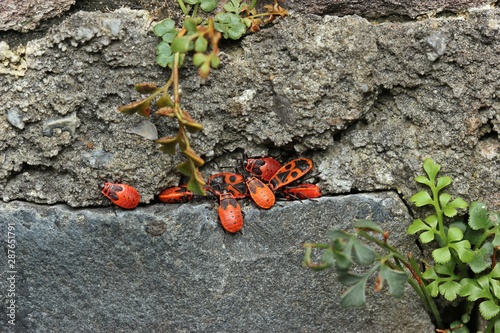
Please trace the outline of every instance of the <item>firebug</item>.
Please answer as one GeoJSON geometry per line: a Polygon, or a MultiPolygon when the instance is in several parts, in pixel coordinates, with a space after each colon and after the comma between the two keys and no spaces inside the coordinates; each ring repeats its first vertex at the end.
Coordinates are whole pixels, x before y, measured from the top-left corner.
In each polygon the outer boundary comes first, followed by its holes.
{"type": "Polygon", "coordinates": [[[136,189],[129,185],[124,184],[120,184],[105,182],[104,184],[100,184],[101,192],[108,198],[116,205],[122,208],[127,209],[132,209],[136,207],[139,203],[140,199],[140,195],[136,189]]]}
{"type": "Polygon", "coordinates": [[[218,213],[222,227],[227,231],[231,233],[235,233],[242,229],[243,225],[243,217],[240,205],[237,202],[235,198],[231,192],[224,192],[220,194],[220,202],[218,210],[218,213]]]}
{"type": "Polygon", "coordinates": [[[159,198],[162,202],[167,203],[183,203],[188,202],[192,200],[194,196],[193,192],[187,189],[186,185],[177,186],[168,188],[164,190],[159,194],[159,198]]]}
{"type": "Polygon", "coordinates": [[[287,186],[281,190],[282,194],[284,195],[286,200],[308,199],[317,198],[321,197],[322,195],[321,189],[318,185],[309,183],[304,183],[294,186],[287,186]]]}
{"type": "Polygon", "coordinates": [[[277,160],[271,157],[263,157],[259,158],[248,158],[244,160],[244,164],[245,170],[254,175],[258,177],[264,181],[268,182],[276,172],[280,169],[281,165],[277,160]]]}
{"type": "Polygon", "coordinates": [[[269,209],[274,205],[275,201],[275,196],[273,192],[269,187],[256,177],[252,177],[247,180],[246,184],[249,190],[249,193],[251,197],[256,204],[258,206],[264,209],[269,209]]]}
{"type": "Polygon", "coordinates": [[[224,172],[216,174],[210,176],[207,182],[207,189],[213,193],[220,196],[224,191],[228,191],[233,194],[236,199],[244,198],[248,196],[248,190],[246,185],[244,176],[240,174],[227,172],[224,172]]]}
{"type": "Polygon", "coordinates": [[[273,177],[269,180],[269,187],[274,191],[298,179],[304,175],[308,172],[313,168],[313,161],[308,158],[298,158],[289,162],[280,168],[273,177]]]}

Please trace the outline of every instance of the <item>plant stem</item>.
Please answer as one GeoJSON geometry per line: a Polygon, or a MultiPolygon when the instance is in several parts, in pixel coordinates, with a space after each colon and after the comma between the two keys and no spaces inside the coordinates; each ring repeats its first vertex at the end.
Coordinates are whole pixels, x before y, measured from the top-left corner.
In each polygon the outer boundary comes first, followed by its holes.
{"type": "Polygon", "coordinates": [[[249,6],[249,10],[253,10],[251,9],[255,8],[256,4],[257,4],[257,0],[252,0],[252,1],[249,6]]]}
{"type": "Polygon", "coordinates": [[[474,248],[477,249],[481,248],[485,240],[491,236],[496,234],[497,230],[496,229],[498,228],[495,228],[491,230],[483,233],[481,237],[476,243],[474,248]]]}
{"type": "Polygon", "coordinates": [[[184,16],[188,16],[189,13],[187,9],[182,0],[178,0],[179,7],[180,7],[184,15],[184,16]]]}
{"type": "Polygon", "coordinates": [[[174,55],[174,62],[172,70],[173,80],[174,103],[176,109],[180,104],[179,87],[179,76],[178,72],[179,64],[180,53],[176,52],[174,55]]]}
{"type": "Polygon", "coordinates": [[[443,322],[433,297],[429,293],[417,263],[411,254],[407,255],[412,268],[412,272],[416,274],[420,278],[419,288],[426,299],[421,299],[427,307],[431,310],[428,310],[433,316],[436,321],[437,327],[444,328],[443,322]]]}
{"type": "Polygon", "coordinates": [[[200,3],[196,3],[196,5],[194,7],[192,17],[195,18],[196,18],[198,9],[200,3]]]}
{"type": "Polygon", "coordinates": [[[162,87],[161,91],[165,93],[166,91],[167,93],[174,80],[174,77],[173,72],[172,72],[170,77],[166,84],[162,87]]]}
{"type": "Polygon", "coordinates": [[[367,232],[363,230],[358,230],[357,233],[362,237],[370,241],[371,242],[375,243],[382,248],[392,253],[394,257],[401,261],[406,266],[410,265],[410,264],[402,254],[400,254],[396,248],[381,240],[371,235],[367,232]]]}
{"type": "Polygon", "coordinates": [[[432,179],[431,188],[433,199],[433,206],[436,212],[436,214],[438,221],[438,229],[440,240],[438,240],[440,244],[439,243],[440,247],[445,247],[448,243],[447,238],[444,226],[443,215],[443,213],[440,206],[439,199],[439,192],[436,186],[435,185],[435,181],[436,180],[432,179]]]}
{"type": "Polygon", "coordinates": [[[320,243],[305,243],[302,245],[304,249],[305,247],[306,252],[304,258],[304,266],[306,266],[312,269],[317,270],[321,270],[327,268],[331,266],[331,264],[324,262],[322,262],[318,264],[313,263],[311,259],[311,255],[313,247],[314,248],[326,249],[330,248],[330,244],[320,243]]]}
{"type": "Polygon", "coordinates": [[[402,262],[413,275],[414,279],[409,279],[408,282],[419,296],[422,301],[424,306],[428,312],[432,314],[436,321],[438,327],[443,327],[443,323],[436,305],[432,297],[429,293],[424,282],[417,264],[413,258],[409,256],[409,261],[394,247],[362,230],[358,230],[358,234],[362,237],[376,244],[391,253],[394,258],[402,262]]]}
{"type": "Polygon", "coordinates": [[[281,14],[276,14],[276,12],[266,12],[264,13],[258,13],[253,15],[249,15],[248,18],[252,18],[251,19],[260,17],[264,16],[268,16],[272,14],[279,15],[281,14]]]}
{"type": "MultiPolygon", "coordinates": [[[[449,244],[444,225],[444,215],[440,205],[439,198],[439,191],[436,186],[435,179],[431,179],[431,183],[430,187],[432,192],[433,200],[433,206],[435,210],[438,221],[438,235],[440,239],[438,240],[440,247],[445,247],[449,244]]],[[[458,257],[454,251],[450,251],[453,259],[456,263],[461,273],[460,275],[463,277],[467,276],[467,268],[465,264],[458,257]]]]}
{"type": "Polygon", "coordinates": [[[186,134],[184,128],[183,124],[181,121],[183,118],[180,105],[179,84],[179,76],[178,72],[180,57],[180,53],[176,52],[174,55],[174,63],[172,67],[173,88],[174,98],[174,110],[179,126],[178,137],[180,137],[179,144],[182,150],[186,150],[189,145],[189,139],[186,134]]]}

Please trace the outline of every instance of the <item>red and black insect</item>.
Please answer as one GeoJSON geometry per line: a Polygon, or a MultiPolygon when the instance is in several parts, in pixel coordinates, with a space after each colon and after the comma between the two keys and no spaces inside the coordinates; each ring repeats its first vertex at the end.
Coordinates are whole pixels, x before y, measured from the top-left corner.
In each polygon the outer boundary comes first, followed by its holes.
{"type": "Polygon", "coordinates": [[[159,198],[162,202],[167,203],[183,203],[188,202],[192,200],[194,196],[193,192],[187,189],[186,185],[181,185],[179,186],[171,187],[164,190],[159,194],[159,198]]]}
{"type": "Polygon", "coordinates": [[[289,162],[280,168],[273,177],[272,176],[269,182],[269,187],[274,191],[300,178],[308,172],[313,168],[313,161],[308,158],[298,158],[289,162]]]}
{"type": "Polygon", "coordinates": [[[321,188],[318,185],[309,183],[302,183],[304,184],[299,184],[295,186],[287,186],[280,191],[285,197],[286,200],[298,200],[307,199],[318,198],[322,196],[321,188]]]}
{"type": "Polygon", "coordinates": [[[215,174],[210,176],[207,182],[207,190],[215,194],[220,196],[223,192],[227,191],[233,194],[236,199],[244,198],[248,196],[248,190],[246,185],[244,176],[240,174],[227,172],[215,174]]]}
{"type": "Polygon", "coordinates": [[[258,177],[264,181],[268,182],[280,168],[281,164],[275,159],[271,157],[262,157],[260,158],[248,158],[244,160],[244,164],[245,170],[254,175],[258,177]]]}
{"type": "Polygon", "coordinates": [[[231,233],[235,233],[242,229],[243,225],[243,217],[240,205],[237,202],[235,198],[231,192],[225,192],[220,194],[220,202],[218,210],[218,213],[222,227],[227,231],[231,233]]]}
{"type": "Polygon", "coordinates": [[[275,201],[275,196],[273,192],[269,187],[256,177],[252,177],[247,180],[246,184],[249,191],[250,196],[257,206],[264,209],[269,209],[274,205],[275,201]]]}
{"type": "Polygon", "coordinates": [[[105,184],[100,184],[101,192],[108,198],[116,205],[122,208],[127,209],[132,209],[136,207],[139,203],[140,199],[140,195],[136,189],[129,185],[123,184],[118,184],[107,182],[103,183],[105,184]]]}

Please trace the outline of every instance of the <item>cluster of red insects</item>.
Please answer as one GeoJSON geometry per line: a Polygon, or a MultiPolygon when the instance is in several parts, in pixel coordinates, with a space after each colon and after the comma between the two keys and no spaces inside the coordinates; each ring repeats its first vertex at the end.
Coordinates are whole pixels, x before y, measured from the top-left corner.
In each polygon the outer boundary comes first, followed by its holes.
{"type": "MultiPolygon", "coordinates": [[[[316,184],[306,183],[291,185],[313,168],[313,160],[306,158],[297,158],[282,166],[277,160],[271,157],[263,157],[261,158],[249,158],[244,161],[244,167],[252,176],[246,177],[241,174],[226,172],[218,173],[210,176],[205,189],[210,193],[219,197],[219,205],[218,212],[221,224],[226,231],[236,234],[243,226],[243,219],[241,208],[236,199],[250,197],[259,208],[270,209],[275,203],[276,194],[288,200],[317,198],[321,196],[321,190],[316,184]]],[[[102,193],[118,206],[129,209],[136,207],[140,199],[139,193],[131,186],[123,184],[104,183],[102,193]]],[[[185,185],[166,188],[158,195],[161,201],[167,203],[183,203],[193,200],[194,193],[188,190],[185,185]]]]}

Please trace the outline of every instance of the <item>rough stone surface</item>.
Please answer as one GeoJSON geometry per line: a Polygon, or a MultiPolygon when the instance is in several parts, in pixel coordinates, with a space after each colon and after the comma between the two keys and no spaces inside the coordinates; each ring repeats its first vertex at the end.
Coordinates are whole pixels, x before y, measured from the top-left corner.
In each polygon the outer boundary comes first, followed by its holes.
{"type": "Polygon", "coordinates": [[[42,20],[48,19],[57,16],[66,11],[75,3],[75,0],[25,0],[21,1],[15,0],[2,0],[0,3],[0,30],[15,30],[24,32],[35,29],[42,20]]]}
{"type": "MultiPolygon", "coordinates": [[[[275,331],[330,332],[344,324],[351,332],[433,331],[414,296],[396,303],[382,295],[370,295],[369,308],[359,311],[337,309],[341,290],[330,272],[314,273],[302,268],[300,242],[320,240],[331,226],[349,229],[351,219],[370,217],[378,221],[399,221],[385,226],[395,235],[404,234],[410,219],[395,192],[413,209],[407,198],[421,188],[413,181],[426,157],[433,157],[455,181],[448,191],[467,200],[483,200],[493,209],[500,209],[500,103],[500,10],[486,7],[468,10],[463,1],[431,2],[374,1],[370,10],[359,1],[289,2],[293,15],[237,44],[222,44],[221,67],[202,82],[190,67],[181,70],[182,104],[204,127],[204,131],[192,137],[192,146],[208,161],[202,171],[206,175],[241,163],[242,154],[276,156],[283,161],[296,156],[310,156],[315,162],[314,174],[326,195],[391,190],[391,193],[328,198],[310,202],[288,203],[263,212],[244,205],[246,224],[243,235],[224,235],[212,205],[146,206],[162,188],[179,183],[176,166],[183,158],[162,154],[147,136],[155,127],[160,137],[176,134],[175,123],[153,115],[146,131],[143,117],[118,114],[116,107],[141,98],[132,88],[136,82],[164,83],[169,74],[154,64],[156,39],[150,31],[151,16],[146,12],[127,9],[98,12],[78,12],[52,27],[44,36],[14,47],[0,41],[0,182],[2,235],[9,220],[15,222],[19,249],[19,332],[80,331],[80,326],[95,331],[191,331],[238,332],[251,326],[256,333],[276,326],[275,331]],[[132,212],[89,207],[109,205],[96,186],[105,179],[120,180],[136,187],[142,194],[142,207],[132,212]],[[304,13],[353,14],[362,16],[322,17],[304,13]],[[380,203],[392,213],[381,213],[380,203]]],[[[401,244],[413,244],[413,238],[394,237],[401,244]]],[[[485,2],[467,2],[478,7],[485,2]]],[[[6,282],[2,275],[2,291],[6,282]]]]}
{"type": "MultiPolygon", "coordinates": [[[[208,162],[205,173],[217,167],[210,161],[238,148],[237,159],[243,150],[249,155],[267,154],[270,149],[283,156],[284,152],[309,156],[315,160],[323,189],[328,193],[398,189],[406,198],[419,189],[412,179],[421,172],[421,164],[425,157],[433,157],[456,182],[450,190],[468,200],[484,200],[494,209],[500,208],[499,139],[499,59],[500,10],[471,11],[467,17],[442,18],[396,24],[375,24],[356,16],[336,17],[298,16],[286,18],[273,27],[246,38],[242,44],[224,48],[221,67],[202,83],[190,68],[182,72],[181,81],[184,107],[204,125],[204,131],[193,137],[193,146],[208,162]]],[[[116,113],[116,107],[139,98],[132,88],[133,84],[146,81],[165,82],[166,74],[154,63],[156,38],[149,33],[149,17],[145,12],[123,9],[107,13],[79,12],[57,26],[44,38],[30,42],[26,47],[27,70],[24,77],[0,76],[2,98],[0,130],[0,187],[4,201],[20,199],[49,204],[63,201],[74,207],[105,204],[96,186],[103,178],[125,181],[138,188],[146,204],[160,189],[178,182],[175,167],[182,159],[160,153],[151,141],[132,133],[144,120],[116,113]]],[[[150,120],[156,125],[160,137],[175,134],[175,123],[153,115],[150,120]]]]}
{"type": "Polygon", "coordinates": [[[4,66],[0,66],[0,74],[7,74],[17,76],[23,76],[27,68],[26,64],[25,55],[25,46],[18,46],[15,50],[11,50],[8,44],[4,41],[0,41],[0,63],[4,66]]]}
{"type": "Polygon", "coordinates": [[[406,17],[415,18],[423,16],[433,16],[437,14],[462,13],[473,8],[489,8],[492,1],[488,0],[373,0],[369,1],[351,0],[287,0],[283,5],[301,13],[310,13],[323,15],[328,14],[339,16],[350,15],[356,15],[383,20],[387,17],[391,17],[395,19],[400,19],[406,17]]]}
{"type": "MultiPolygon", "coordinates": [[[[353,220],[370,218],[378,222],[393,235],[403,234],[409,216],[405,206],[396,194],[388,192],[369,195],[365,194],[324,198],[313,201],[281,203],[269,211],[258,210],[244,201],[240,201],[246,214],[246,222],[242,234],[226,235],[218,225],[216,211],[210,203],[193,203],[182,205],[152,205],[132,211],[113,210],[109,208],[72,209],[64,205],[43,206],[22,202],[0,203],[0,233],[5,236],[8,223],[15,227],[16,250],[17,332],[292,332],[396,332],[403,326],[405,332],[423,333],[435,331],[416,296],[409,288],[401,301],[384,294],[368,294],[368,307],[361,309],[341,309],[338,304],[343,288],[336,281],[332,271],[315,272],[302,267],[303,251],[300,246],[301,242],[325,240],[325,232],[333,227],[349,230],[353,220]],[[296,219],[300,214],[308,219],[296,219]]],[[[407,251],[418,252],[410,236],[390,240],[407,251]]],[[[0,332],[11,332],[6,319],[6,311],[0,313],[0,332]]],[[[10,270],[2,259],[1,289],[7,290],[6,271],[10,270]]],[[[6,296],[2,292],[3,304],[6,296]]]]}
{"type": "MultiPolygon", "coordinates": [[[[0,109],[3,120],[10,114],[17,115],[15,124],[8,120],[0,122],[2,129],[0,145],[2,164],[1,178],[4,199],[25,198],[31,201],[50,203],[67,202],[75,206],[95,204],[95,198],[88,200],[98,189],[97,184],[106,178],[137,183],[142,174],[163,178],[161,182],[177,181],[177,175],[169,173],[178,161],[158,152],[152,142],[144,140],[140,136],[127,133],[142,123],[143,119],[124,117],[116,111],[116,106],[129,101],[133,83],[153,79],[147,72],[156,73],[154,80],[159,80],[160,71],[154,68],[154,53],[142,53],[142,58],[130,57],[136,50],[155,50],[155,40],[148,35],[147,27],[148,17],[146,12],[125,10],[103,14],[80,13],[54,29],[54,33],[43,39],[30,42],[27,47],[26,60],[30,69],[22,80],[9,75],[0,77],[3,91],[18,96],[13,99],[7,98],[0,109]],[[56,170],[59,183],[48,176],[56,170]],[[144,151],[142,157],[135,156],[136,151],[144,151]],[[24,187],[13,191],[9,190],[12,186],[24,187]],[[29,189],[20,184],[19,180],[28,184],[29,189]],[[21,123],[25,126],[23,131],[18,130],[21,123]],[[9,174],[14,177],[6,184],[9,174]],[[143,167],[136,169],[141,160],[143,167]]],[[[153,192],[147,193],[146,186],[152,186],[148,180],[144,187],[137,184],[138,189],[145,194],[145,200],[151,199],[153,192]]]]}

